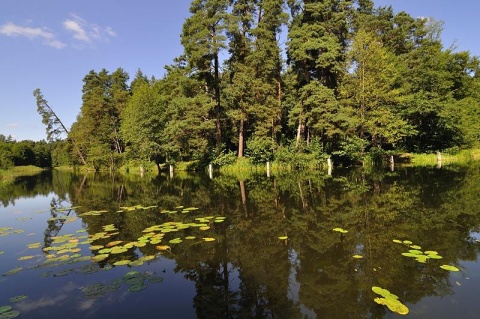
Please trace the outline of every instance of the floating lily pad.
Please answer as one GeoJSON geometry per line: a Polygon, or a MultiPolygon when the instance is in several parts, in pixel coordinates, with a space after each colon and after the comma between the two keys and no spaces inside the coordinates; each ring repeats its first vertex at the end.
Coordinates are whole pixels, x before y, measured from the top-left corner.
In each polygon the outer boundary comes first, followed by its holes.
{"type": "Polygon", "coordinates": [[[348,231],[344,229],[337,227],[338,228],[334,228],[333,231],[339,232],[343,234],[349,233],[348,232],[348,231]]]}
{"type": "Polygon", "coordinates": [[[357,259],[361,259],[364,257],[361,255],[355,254],[357,255],[353,255],[352,257],[357,259]]]}
{"type": "Polygon", "coordinates": [[[18,302],[20,302],[25,300],[29,297],[26,295],[18,295],[20,296],[16,296],[9,299],[9,302],[13,303],[18,302]]]}
{"type": "Polygon", "coordinates": [[[279,236],[278,239],[283,240],[289,239],[288,238],[288,236],[279,236]]]}
{"type": "Polygon", "coordinates": [[[398,243],[402,244],[401,243],[403,242],[397,239],[394,239],[393,242],[398,243]]]}
{"type": "Polygon", "coordinates": [[[138,292],[145,289],[146,287],[147,289],[147,285],[145,283],[141,283],[143,284],[131,285],[128,289],[128,291],[131,292],[138,292]]]}
{"type": "Polygon", "coordinates": [[[88,248],[93,251],[95,250],[99,250],[105,247],[102,245],[93,245],[88,248]]]}
{"type": "Polygon", "coordinates": [[[130,264],[131,261],[129,260],[119,260],[121,261],[117,261],[113,263],[113,265],[118,266],[126,265],[130,264]]]}
{"type": "Polygon", "coordinates": [[[109,254],[100,254],[93,257],[93,259],[94,262],[99,262],[104,260],[108,258],[109,256],[109,254]]]}
{"type": "Polygon", "coordinates": [[[18,268],[15,268],[1,275],[4,276],[11,276],[23,270],[25,268],[21,267],[16,267],[18,268]]]}
{"type": "Polygon", "coordinates": [[[20,261],[27,260],[35,258],[35,256],[23,256],[17,259],[20,261]]]}
{"type": "Polygon", "coordinates": [[[169,250],[170,248],[170,246],[166,245],[158,245],[160,246],[156,246],[156,249],[160,251],[162,251],[169,250]]]}
{"type": "Polygon", "coordinates": [[[409,240],[404,240],[403,243],[407,245],[409,245],[413,244],[413,242],[409,240]]]}
{"type": "Polygon", "coordinates": [[[457,267],[449,265],[441,265],[440,268],[442,268],[442,269],[454,272],[458,272],[460,270],[457,267]]]}
{"type": "Polygon", "coordinates": [[[398,300],[398,296],[395,295],[391,293],[386,289],[380,287],[374,286],[373,288],[372,286],[372,291],[382,296],[383,298],[376,297],[374,300],[378,304],[387,306],[390,310],[394,312],[399,314],[404,315],[408,314],[409,310],[405,305],[398,300]]]}
{"type": "Polygon", "coordinates": [[[12,307],[7,305],[5,306],[1,306],[0,309],[0,314],[3,314],[4,313],[12,310],[12,307]]]}
{"type": "Polygon", "coordinates": [[[215,241],[215,238],[203,238],[204,241],[208,242],[215,241]]]}
{"type": "Polygon", "coordinates": [[[144,261],[139,259],[139,260],[132,261],[127,264],[130,266],[135,267],[142,266],[144,263],[144,261]]]}
{"type": "Polygon", "coordinates": [[[174,244],[178,244],[182,242],[182,239],[180,238],[177,238],[170,240],[169,243],[174,244]]]}

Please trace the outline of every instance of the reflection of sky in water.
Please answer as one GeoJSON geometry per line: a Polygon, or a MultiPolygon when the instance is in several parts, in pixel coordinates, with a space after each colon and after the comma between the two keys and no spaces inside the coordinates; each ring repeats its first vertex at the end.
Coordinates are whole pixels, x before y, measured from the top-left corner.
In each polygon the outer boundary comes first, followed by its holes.
{"type": "MultiPolygon", "coordinates": [[[[431,296],[423,298],[417,305],[407,304],[410,309],[409,318],[428,319],[448,318],[457,319],[479,319],[479,309],[478,286],[480,278],[480,264],[477,262],[461,262],[460,267],[460,272],[451,272],[450,279],[450,284],[454,293],[440,298],[431,296]]],[[[398,318],[398,315],[391,315],[390,318],[398,318]]]]}
{"type": "MultiPolygon", "coordinates": [[[[0,277],[0,306],[7,304],[10,298],[20,295],[27,295],[28,299],[11,305],[20,312],[23,318],[70,318],[157,318],[164,316],[171,318],[195,318],[195,309],[184,305],[191,305],[195,295],[194,282],[185,280],[182,273],[178,274],[174,272],[176,265],[175,261],[161,257],[154,260],[150,265],[146,263],[142,266],[132,268],[121,266],[91,274],[79,274],[76,270],[90,263],[89,261],[55,267],[40,268],[34,267],[44,260],[44,254],[38,249],[28,249],[27,245],[37,242],[44,243],[44,232],[51,215],[49,210],[52,197],[38,196],[37,197],[16,199],[14,203],[6,207],[0,207],[0,228],[7,227],[13,228],[8,235],[0,238],[0,251],[4,252],[0,257],[0,275],[20,266],[25,268],[17,274],[0,277]],[[81,291],[83,287],[97,283],[107,284],[119,278],[132,269],[141,272],[145,271],[154,272],[165,280],[160,283],[147,283],[147,288],[141,292],[133,293],[127,291],[128,287],[124,284],[117,290],[97,299],[86,299],[81,291]],[[68,269],[74,269],[69,275],[56,277],[54,275],[68,269]],[[34,255],[33,259],[19,262],[18,257],[34,255]],[[24,230],[18,234],[10,233],[17,230],[24,230]]],[[[71,234],[82,227],[81,220],[63,225],[59,235],[71,234]]],[[[81,245],[83,255],[91,255],[87,245],[81,245]]],[[[81,233],[74,236],[80,236],[88,233],[81,233]]],[[[73,212],[69,216],[76,216],[73,212]]]]}

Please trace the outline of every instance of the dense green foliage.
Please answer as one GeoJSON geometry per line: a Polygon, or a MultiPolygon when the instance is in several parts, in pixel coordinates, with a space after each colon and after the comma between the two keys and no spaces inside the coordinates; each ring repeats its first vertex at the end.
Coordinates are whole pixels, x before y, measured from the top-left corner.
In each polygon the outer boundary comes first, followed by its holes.
{"type": "Polygon", "coordinates": [[[9,137],[0,134],[0,170],[12,168],[14,166],[26,166],[31,165],[43,168],[47,168],[53,166],[68,165],[68,154],[64,151],[62,155],[61,149],[66,145],[63,141],[48,143],[45,141],[40,141],[36,142],[27,140],[18,142],[9,137]]]}
{"type": "Polygon", "coordinates": [[[480,124],[477,119],[480,112],[480,61],[468,52],[456,52],[454,48],[445,48],[440,39],[443,24],[432,19],[414,18],[404,12],[395,13],[391,7],[376,8],[371,0],[302,1],[298,0],[193,0],[190,8],[191,16],[185,21],[181,36],[184,52],[167,68],[163,79],[148,79],[140,70],[129,85],[129,76],[121,67],[110,74],[107,70],[91,71],[84,78],[83,103],[77,120],[68,132],[44,100],[39,90],[35,92],[39,111],[46,125],[49,138],[63,132],[68,133],[71,162],[85,164],[96,169],[105,168],[114,169],[127,161],[165,163],[169,164],[181,161],[198,161],[202,164],[223,162],[222,157],[232,152],[238,157],[250,157],[254,163],[275,160],[311,161],[333,157],[337,164],[354,164],[362,161],[368,154],[382,155],[386,152],[431,152],[471,148],[479,143],[480,124]]]}

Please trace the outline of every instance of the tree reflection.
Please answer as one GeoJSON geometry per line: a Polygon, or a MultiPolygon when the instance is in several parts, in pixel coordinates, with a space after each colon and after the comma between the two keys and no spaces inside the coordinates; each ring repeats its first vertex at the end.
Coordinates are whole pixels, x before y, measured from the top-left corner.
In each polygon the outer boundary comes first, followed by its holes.
{"type": "MultiPolygon", "coordinates": [[[[62,229],[65,217],[71,217],[73,212],[63,211],[61,207],[82,206],[74,211],[77,215],[94,210],[109,210],[108,214],[82,217],[82,222],[90,235],[102,231],[103,225],[114,224],[120,231],[115,240],[133,241],[142,236],[144,228],[169,221],[189,223],[194,217],[187,214],[161,214],[161,210],[168,210],[180,205],[197,207],[203,216],[226,216],[225,222],[211,226],[217,241],[210,243],[178,244],[163,257],[175,260],[177,272],[195,283],[196,295],[192,302],[198,318],[382,318],[389,311],[373,302],[372,286],[381,286],[398,295],[402,303],[415,304],[428,296],[444,296],[453,292],[448,273],[438,267],[442,264],[456,264],[461,260],[477,260],[479,248],[471,232],[479,230],[480,220],[478,209],[480,203],[479,166],[470,167],[416,168],[369,172],[363,170],[337,171],[334,177],[316,173],[303,173],[280,175],[270,178],[254,175],[242,180],[220,175],[212,180],[201,174],[168,176],[122,176],[80,175],[56,172],[46,181],[24,182],[13,187],[11,195],[1,197],[4,204],[23,194],[48,193],[53,189],[57,195],[52,200],[51,218],[45,230],[45,244],[62,229]],[[405,245],[393,243],[393,239],[410,240],[425,250],[437,250],[444,260],[430,260],[424,265],[400,254],[410,249],[405,245]],[[141,213],[114,213],[124,206],[138,205],[158,207],[141,213]],[[347,235],[332,231],[337,227],[348,229],[347,235]],[[356,254],[363,255],[362,259],[351,258],[356,254]],[[288,236],[288,240],[280,240],[279,236],[288,236]]],[[[137,249],[130,258],[135,259],[141,254],[158,254],[153,245],[137,249]]],[[[193,230],[185,230],[181,237],[191,234],[193,230]]]]}

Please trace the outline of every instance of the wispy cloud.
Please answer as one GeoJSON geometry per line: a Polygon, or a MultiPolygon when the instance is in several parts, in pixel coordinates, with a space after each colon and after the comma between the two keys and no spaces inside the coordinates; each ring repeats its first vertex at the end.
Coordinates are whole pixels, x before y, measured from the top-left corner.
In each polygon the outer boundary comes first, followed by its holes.
{"type": "Polygon", "coordinates": [[[108,42],[110,38],[114,37],[118,34],[109,26],[105,27],[100,26],[96,24],[87,22],[86,20],[79,16],[75,14],[71,14],[71,19],[66,19],[63,23],[64,28],[73,34],[73,38],[82,42],[91,44],[96,41],[108,42]]]}
{"type": "Polygon", "coordinates": [[[18,128],[19,126],[19,124],[17,123],[8,123],[7,126],[8,128],[13,129],[18,128]]]}
{"type": "Polygon", "coordinates": [[[35,28],[17,25],[13,23],[8,23],[0,26],[0,34],[11,37],[26,37],[30,39],[42,39],[45,44],[57,49],[65,48],[66,44],[57,39],[55,34],[51,32],[44,28],[35,28]]]}

